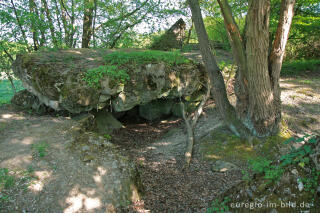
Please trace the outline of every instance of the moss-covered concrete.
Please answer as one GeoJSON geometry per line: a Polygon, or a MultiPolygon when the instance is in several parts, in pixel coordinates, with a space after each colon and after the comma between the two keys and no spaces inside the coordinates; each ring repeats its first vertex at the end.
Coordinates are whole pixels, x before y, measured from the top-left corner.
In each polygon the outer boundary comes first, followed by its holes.
{"type": "Polygon", "coordinates": [[[204,83],[206,78],[201,66],[176,52],[151,51],[131,49],[132,50],[109,50],[70,49],[66,50],[55,50],[41,51],[20,55],[13,64],[13,69],[15,73],[22,81],[26,89],[38,97],[40,101],[56,110],[67,110],[72,113],[77,113],[103,107],[113,107],[114,111],[120,112],[129,110],[138,105],[146,104],[154,100],[166,97],[172,99],[186,96],[190,96],[201,89],[204,83]],[[109,67],[113,70],[98,69],[104,66],[109,67]],[[128,77],[122,82],[124,76],[128,77]],[[90,70],[94,71],[87,75],[90,70]],[[98,85],[93,87],[89,85],[98,85]],[[127,72],[125,76],[123,72],[127,72]]]}

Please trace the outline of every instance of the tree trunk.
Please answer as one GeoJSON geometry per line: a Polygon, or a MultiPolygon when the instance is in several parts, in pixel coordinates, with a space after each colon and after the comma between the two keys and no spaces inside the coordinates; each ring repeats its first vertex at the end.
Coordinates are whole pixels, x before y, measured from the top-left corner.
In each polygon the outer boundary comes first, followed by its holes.
{"type": "MultiPolygon", "coordinates": [[[[8,69],[4,67],[3,69],[7,76],[11,84],[12,90],[13,88],[14,93],[16,93],[16,90],[13,79],[10,73],[10,69],[8,69]]],[[[14,60],[13,56],[6,50],[5,46],[2,45],[2,42],[0,42],[0,47],[1,45],[2,49],[7,56],[11,62],[11,64],[14,60]]]]}
{"type": "MultiPolygon", "coordinates": [[[[39,42],[39,47],[43,47],[45,45],[46,41],[46,26],[43,26],[46,24],[42,21],[44,20],[39,20],[41,19],[39,13],[38,7],[36,6],[35,5],[34,10],[35,14],[38,20],[37,19],[38,25],[38,29],[40,32],[41,36],[39,40],[40,44],[39,42]]],[[[41,9],[41,13],[43,13],[44,12],[42,6],[41,9]]]]}
{"type": "Polygon", "coordinates": [[[55,31],[53,23],[51,16],[50,9],[49,11],[48,5],[46,0],[41,0],[42,3],[45,11],[46,13],[47,18],[50,31],[52,39],[54,46],[54,47],[58,47],[59,45],[55,35],[55,31]]]}
{"type": "Polygon", "coordinates": [[[93,46],[96,47],[95,32],[96,19],[97,15],[97,0],[94,0],[94,16],[93,20],[92,33],[93,46]]]}
{"type": "Polygon", "coordinates": [[[22,24],[19,16],[18,15],[15,5],[13,1],[14,0],[11,0],[11,4],[14,12],[17,23],[21,32],[22,36],[23,39],[25,44],[26,44],[28,51],[28,52],[32,52],[31,51],[29,47],[26,34],[22,26],[22,24]]]}
{"type": "MultiPolygon", "coordinates": [[[[262,137],[274,134],[278,131],[278,124],[281,118],[281,106],[279,80],[284,51],[293,15],[294,0],[282,0],[282,5],[280,13],[280,18],[277,31],[271,51],[270,56],[269,28],[270,0],[249,0],[248,12],[246,18],[245,37],[242,36],[236,23],[232,15],[232,12],[227,0],[218,0],[221,9],[231,45],[234,57],[238,66],[236,77],[235,91],[237,98],[237,107],[236,105],[237,116],[246,128],[242,128],[241,125],[237,125],[238,132],[244,136],[240,130],[244,129],[249,130],[252,135],[262,137]]],[[[199,6],[198,0],[188,0],[191,10],[199,40],[201,52],[210,77],[213,83],[213,92],[216,102],[221,114],[229,125],[229,128],[238,123],[235,119],[228,120],[228,116],[236,117],[233,109],[226,99],[224,84],[217,78],[222,78],[218,71],[206,37],[204,28],[199,6]]],[[[243,132],[247,135],[247,130],[243,132]]]]}
{"type": "Polygon", "coordinates": [[[188,2],[192,12],[192,17],[198,37],[199,41],[200,49],[207,72],[210,79],[213,97],[221,115],[225,123],[233,133],[234,132],[236,135],[248,138],[250,136],[250,132],[248,130],[237,118],[236,113],[234,109],[228,100],[225,86],[223,77],[214,57],[211,48],[208,36],[204,25],[198,0],[188,0],[188,2]]]}
{"type": "Polygon", "coordinates": [[[280,74],[284,53],[285,55],[285,48],[288,38],[291,24],[294,13],[294,8],[295,0],[283,0],[281,5],[280,18],[277,29],[276,33],[269,58],[269,71],[273,92],[274,98],[274,102],[277,111],[276,114],[281,115],[281,93],[279,84],[280,74]]]}
{"type": "Polygon", "coordinates": [[[58,5],[57,0],[52,1],[54,2],[56,17],[57,21],[57,25],[59,29],[58,38],[59,36],[59,43],[62,44],[64,43],[62,42],[63,40],[62,36],[63,32],[61,25],[60,18],[61,11],[59,9],[58,5]]]}
{"type": "Polygon", "coordinates": [[[293,15],[294,0],[283,0],[280,13],[280,18],[276,35],[274,41],[270,56],[269,55],[269,23],[270,3],[268,0],[260,1],[251,0],[249,3],[249,9],[246,22],[246,53],[248,80],[248,91],[249,93],[247,105],[247,117],[244,121],[252,133],[258,136],[267,136],[272,135],[278,132],[278,125],[281,118],[281,102],[279,80],[283,56],[293,15]]]}
{"type": "Polygon", "coordinates": [[[189,31],[188,32],[187,41],[186,39],[186,44],[189,44],[190,40],[193,27],[194,24],[193,21],[191,21],[191,25],[189,31]]]}
{"type": "Polygon", "coordinates": [[[75,32],[76,34],[76,29],[74,24],[75,22],[75,4],[74,0],[71,0],[71,18],[70,16],[71,23],[70,28],[71,26],[70,42],[73,48],[75,47],[77,41],[78,40],[74,39],[75,32]]]}
{"type": "Polygon", "coordinates": [[[83,24],[82,43],[82,48],[89,48],[89,45],[92,34],[92,24],[93,20],[94,4],[94,0],[84,0],[84,11],[83,24]]]}
{"type": "Polygon", "coordinates": [[[277,130],[277,119],[276,110],[274,104],[274,100],[268,68],[269,33],[269,25],[270,3],[268,0],[262,0],[258,1],[252,0],[249,3],[249,10],[247,15],[246,42],[246,55],[247,63],[248,85],[249,96],[248,99],[247,109],[245,109],[247,113],[246,123],[247,125],[255,135],[262,136],[267,136],[273,133],[277,130]]]}
{"type": "Polygon", "coordinates": [[[71,29],[72,27],[70,23],[71,23],[71,16],[68,11],[68,9],[65,4],[64,0],[59,0],[59,2],[61,10],[61,15],[62,23],[64,30],[64,41],[67,47],[72,48],[73,45],[72,34],[70,27],[71,29]]]}
{"type": "MultiPolygon", "coordinates": [[[[38,31],[35,26],[35,20],[33,17],[31,20],[31,28],[33,40],[34,46],[34,50],[37,51],[39,47],[38,36],[38,31]]],[[[36,13],[35,12],[35,8],[36,6],[34,0],[29,0],[29,8],[30,14],[34,17],[36,13]]]]}

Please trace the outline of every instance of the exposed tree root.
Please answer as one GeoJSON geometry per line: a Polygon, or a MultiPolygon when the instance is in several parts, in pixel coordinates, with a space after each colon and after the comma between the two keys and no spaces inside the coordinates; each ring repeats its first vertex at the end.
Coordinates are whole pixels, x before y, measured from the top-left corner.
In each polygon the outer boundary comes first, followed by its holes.
{"type": "Polygon", "coordinates": [[[203,97],[200,103],[194,113],[193,113],[188,116],[187,117],[184,104],[182,101],[181,104],[183,118],[186,124],[187,134],[187,143],[185,155],[185,163],[184,168],[189,168],[192,156],[193,147],[194,143],[194,130],[198,120],[203,111],[203,109],[204,105],[210,96],[210,83],[208,79],[207,86],[207,91],[205,95],[203,97]]]}

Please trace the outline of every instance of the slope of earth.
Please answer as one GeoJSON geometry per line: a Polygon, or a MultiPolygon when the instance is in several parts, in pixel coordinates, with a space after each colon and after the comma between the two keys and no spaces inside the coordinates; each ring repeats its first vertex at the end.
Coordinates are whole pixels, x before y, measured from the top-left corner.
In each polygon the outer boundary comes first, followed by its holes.
{"type": "MultiPolygon", "coordinates": [[[[77,126],[78,122],[67,117],[38,116],[15,111],[9,105],[0,108],[0,212],[62,212],[66,213],[81,212],[115,212],[119,209],[126,208],[128,200],[137,198],[135,183],[136,173],[132,163],[123,156],[119,155],[111,143],[107,144],[103,138],[102,141],[108,150],[107,154],[101,150],[101,160],[92,161],[83,159],[69,148],[76,138],[80,140],[80,137],[74,137],[70,129],[77,126]]],[[[92,136],[87,141],[97,142],[92,136]]],[[[74,143],[82,144],[81,140],[74,143]]],[[[81,148],[89,148],[88,145],[81,148]]]]}

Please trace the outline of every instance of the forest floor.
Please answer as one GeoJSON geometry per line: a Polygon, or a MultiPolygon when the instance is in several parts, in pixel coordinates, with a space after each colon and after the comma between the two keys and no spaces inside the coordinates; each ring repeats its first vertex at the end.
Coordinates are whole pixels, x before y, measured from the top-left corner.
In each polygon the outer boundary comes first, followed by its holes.
{"type": "MultiPolygon", "coordinates": [[[[9,105],[0,106],[0,168],[8,168],[10,174],[16,177],[16,181],[8,192],[8,197],[0,197],[0,212],[100,212],[96,206],[101,198],[90,196],[90,191],[85,191],[89,185],[91,190],[97,188],[92,180],[95,172],[93,168],[87,166],[73,153],[67,150],[66,147],[71,139],[68,131],[75,121],[67,117],[58,117],[49,115],[41,116],[26,112],[17,111],[9,105]]],[[[140,122],[138,123],[132,120],[123,121],[126,128],[120,130],[112,134],[112,142],[117,144],[122,153],[129,155],[132,160],[136,162],[144,188],[144,194],[141,201],[131,204],[125,212],[204,212],[218,195],[241,181],[242,177],[241,170],[233,170],[225,172],[212,172],[212,164],[204,159],[199,149],[200,144],[195,143],[195,151],[189,171],[182,169],[185,143],[185,133],[183,120],[174,118],[169,119],[152,123],[140,122]]],[[[306,133],[313,134],[320,134],[320,75],[306,75],[292,78],[281,78],[282,98],[282,112],[284,120],[293,134],[299,136],[306,133]]],[[[195,132],[197,141],[214,129],[220,127],[222,122],[212,100],[206,105],[204,114],[199,121],[195,132]]],[[[229,99],[233,102],[234,98],[232,94],[229,99]]]]}

